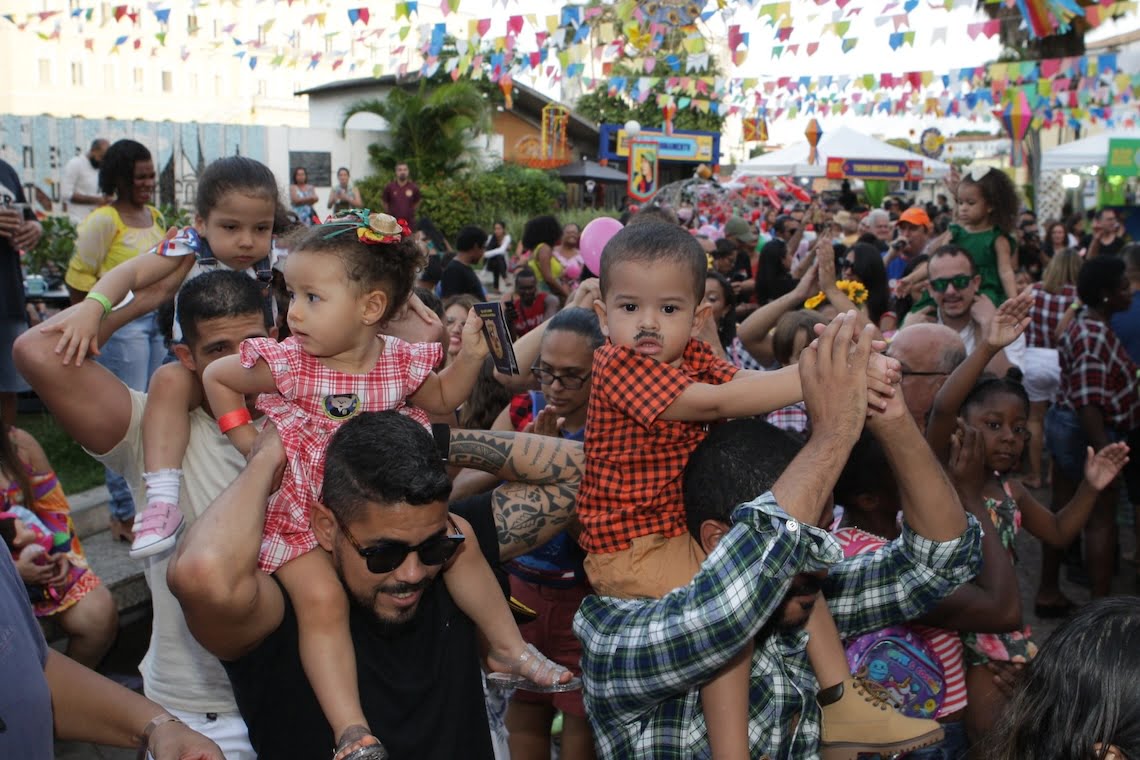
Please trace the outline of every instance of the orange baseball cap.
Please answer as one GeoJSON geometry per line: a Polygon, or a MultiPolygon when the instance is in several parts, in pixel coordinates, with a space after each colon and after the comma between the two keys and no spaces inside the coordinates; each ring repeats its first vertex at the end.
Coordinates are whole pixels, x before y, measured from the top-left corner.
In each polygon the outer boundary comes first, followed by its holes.
{"type": "Polygon", "coordinates": [[[931,220],[925,210],[917,206],[912,206],[904,211],[899,217],[898,222],[903,223],[903,222],[918,226],[924,227],[928,229],[932,228],[931,220]]]}

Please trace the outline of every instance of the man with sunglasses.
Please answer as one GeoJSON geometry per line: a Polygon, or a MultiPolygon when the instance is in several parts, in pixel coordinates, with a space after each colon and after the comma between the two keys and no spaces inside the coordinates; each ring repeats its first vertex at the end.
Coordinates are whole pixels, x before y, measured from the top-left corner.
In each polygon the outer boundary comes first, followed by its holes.
{"type": "MultiPolygon", "coordinates": [[[[583,460],[579,444],[548,437],[480,431],[452,431],[441,446],[415,422],[396,412],[360,414],[340,427],[329,444],[321,501],[313,505],[313,531],[334,565],[351,602],[350,629],[356,652],[361,702],[371,730],[384,743],[391,758],[492,760],[493,755],[479,667],[481,652],[474,624],[457,607],[439,577],[449,559],[459,551],[482,551],[493,565],[539,546],[565,527],[572,511],[583,460]],[[454,465],[482,469],[514,482],[495,489],[490,510],[468,511],[469,521],[448,512],[449,481],[440,448],[454,465]]],[[[260,758],[327,759],[334,740],[300,663],[296,615],[278,583],[256,567],[267,498],[277,486],[285,461],[279,438],[270,427],[259,439],[244,470],[189,530],[172,565],[169,578],[195,637],[224,663],[260,758]]]]}
{"type": "MultiPolygon", "coordinates": [[[[909,316],[906,324],[912,324],[916,321],[935,321],[956,331],[965,346],[967,354],[973,351],[985,327],[971,313],[981,280],[973,260],[964,250],[955,245],[950,244],[939,247],[932,253],[928,266],[929,279],[927,285],[928,292],[935,304],[909,316]]],[[[1026,349],[1025,340],[1023,335],[1001,352],[987,366],[987,371],[1003,377],[1011,366],[1020,366],[1026,349]]]]}

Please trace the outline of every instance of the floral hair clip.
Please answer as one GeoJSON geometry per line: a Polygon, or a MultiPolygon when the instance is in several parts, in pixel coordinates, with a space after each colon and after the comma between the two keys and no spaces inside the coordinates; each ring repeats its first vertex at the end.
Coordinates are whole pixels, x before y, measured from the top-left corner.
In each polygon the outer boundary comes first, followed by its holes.
{"type": "Polygon", "coordinates": [[[368,245],[397,243],[413,234],[405,219],[397,219],[387,214],[371,212],[367,209],[354,209],[326,222],[340,228],[326,235],[324,239],[330,239],[351,230],[355,230],[358,240],[368,245]]]}

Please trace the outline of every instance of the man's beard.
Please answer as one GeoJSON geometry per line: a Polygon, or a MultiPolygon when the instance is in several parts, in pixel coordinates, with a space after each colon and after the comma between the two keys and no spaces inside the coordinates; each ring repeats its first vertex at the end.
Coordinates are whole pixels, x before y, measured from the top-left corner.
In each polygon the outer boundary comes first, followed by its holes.
{"type": "Polygon", "coordinates": [[[95,158],[88,157],[89,162],[93,169],[101,169],[101,160],[93,159],[95,158]]]}
{"type": "Polygon", "coordinates": [[[376,609],[376,598],[382,593],[407,593],[425,589],[435,580],[435,576],[427,577],[415,584],[392,582],[372,587],[368,595],[357,594],[348,586],[343,570],[343,563],[338,549],[334,547],[333,558],[335,571],[348,597],[350,604],[360,609],[365,615],[374,630],[383,636],[395,636],[406,630],[415,619],[420,609],[423,598],[412,608],[393,617],[382,617],[376,609]]]}

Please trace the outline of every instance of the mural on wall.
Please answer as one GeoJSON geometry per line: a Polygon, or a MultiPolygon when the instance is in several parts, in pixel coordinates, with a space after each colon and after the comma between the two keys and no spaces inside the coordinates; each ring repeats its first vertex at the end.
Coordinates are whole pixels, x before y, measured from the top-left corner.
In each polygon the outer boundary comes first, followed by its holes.
{"type": "Polygon", "coordinates": [[[20,175],[29,198],[38,197],[45,211],[49,199],[55,212],[61,212],[60,183],[64,165],[73,157],[85,153],[94,139],[102,137],[112,142],[125,138],[134,139],[147,147],[154,157],[159,182],[157,202],[193,209],[197,186],[197,178],[209,162],[226,155],[241,154],[266,163],[266,126],[134,121],[2,115],[0,119],[0,157],[14,167],[20,175]]]}

